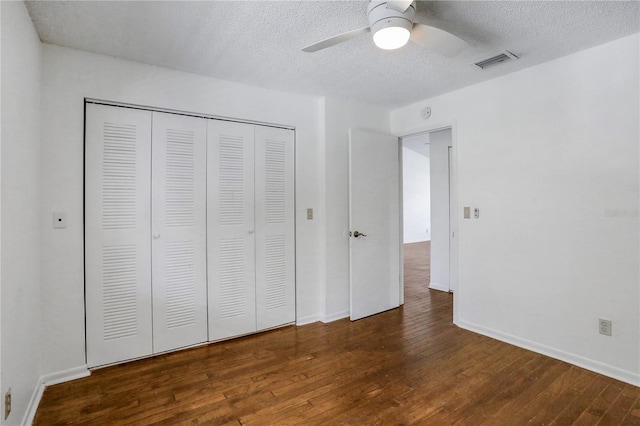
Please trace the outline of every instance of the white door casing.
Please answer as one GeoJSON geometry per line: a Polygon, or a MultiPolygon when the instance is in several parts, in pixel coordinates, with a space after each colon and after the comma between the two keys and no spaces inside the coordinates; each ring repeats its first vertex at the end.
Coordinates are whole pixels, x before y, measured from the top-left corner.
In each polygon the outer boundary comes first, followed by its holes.
{"type": "Polygon", "coordinates": [[[350,238],[350,320],[355,320],[398,307],[400,302],[400,214],[399,143],[397,138],[393,136],[357,130],[349,130],[349,229],[354,234],[350,238]],[[355,231],[367,235],[355,237],[355,231]]]}
{"type": "Polygon", "coordinates": [[[256,331],[255,256],[254,185],[254,126],[249,124],[211,120],[208,122],[207,221],[208,304],[209,308],[209,340],[218,340],[256,331]]]}
{"type": "Polygon", "coordinates": [[[256,289],[257,329],[260,330],[274,327],[295,321],[295,270],[294,205],[294,136],[292,130],[261,126],[255,126],[255,203],[256,243],[256,289]]]}
{"type": "Polygon", "coordinates": [[[151,299],[151,250],[149,238],[151,155],[151,112],[91,104],[87,104],[85,148],[85,244],[87,365],[93,367],[152,354],[151,299]]]}
{"type": "Polygon", "coordinates": [[[152,261],[153,327],[153,344],[154,354],[207,341],[206,234],[206,142],[207,123],[205,119],[174,114],[154,112],[152,132],[152,204],[151,229],[152,261]]]}

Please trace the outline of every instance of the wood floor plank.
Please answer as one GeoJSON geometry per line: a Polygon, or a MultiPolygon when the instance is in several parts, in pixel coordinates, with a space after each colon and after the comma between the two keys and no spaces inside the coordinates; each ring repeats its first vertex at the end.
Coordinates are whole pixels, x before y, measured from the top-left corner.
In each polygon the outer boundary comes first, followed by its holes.
{"type": "Polygon", "coordinates": [[[640,393],[640,389],[630,385],[626,384],[620,394],[609,408],[599,420],[598,425],[613,425],[620,424],[628,413],[629,413],[635,401],[640,393]]]}
{"type": "Polygon", "coordinates": [[[579,417],[574,423],[576,425],[593,425],[598,423],[605,413],[623,391],[625,384],[614,380],[609,383],[609,384],[579,417]]]}
{"type": "Polygon", "coordinates": [[[445,424],[515,426],[558,424],[640,425],[640,388],[507,344],[455,327],[452,323],[452,294],[429,290],[428,242],[405,246],[405,306],[354,322],[344,319],[325,324],[315,323],[299,327],[291,326],[233,340],[225,341],[95,370],[89,377],[49,387],[45,391],[35,418],[35,425],[69,424],[92,425],[289,425],[346,425],[445,424]]]}
{"type": "Polygon", "coordinates": [[[549,424],[554,425],[563,425],[572,424],[603,391],[613,379],[603,376],[598,376],[582,392],[578,394],[576,398],[549,424]]]}
{"type": "Polygon", "coordinates": [[[621,424],[628,425],[640,425],[640,396],[638,396],[632,405],[628,413],[623,420],[621,424]]]}
{"type": "Polygon", "coordinates": [[[512,402],[494,415],[495,422],[506,421],[511,421],[515,424],[526,424],[530,422],[538,415],[544,411],[548,405],[549,401],[553,401],[561,395],[585,370],[567,364],[561,363],[556,372],[548,375],[548,380],[552,380],[552,383],[545,382],[539,383],[542,389],[539,393],[537,388],[534,393],[528,390],[514,398],[512,402]],[[557,373],[561,372],[564,368],[566,370],[558,378],[557,373]],[[531,398],[532,394],[538,392],[535,397],[531,398]]]}
{"type": "Polygon", "coordinates": [[[546,357],[542,357],[537,364],[531,364],[530,369],[523,371],[521,376],[513,379],[511,384],[503,386],[497,391],[489,402],[482,405],[480,409],[476,408],[473,413],[465,418],[464,422],[467,424],[479,424],[502,423],[513,418],[513,414],[506,414],[506,407],[511,406],[519,406],[519,411],[529,403],[543,389],[549,386],[552,381],[563,371],[570,367],[566,364],[546,357]]]}

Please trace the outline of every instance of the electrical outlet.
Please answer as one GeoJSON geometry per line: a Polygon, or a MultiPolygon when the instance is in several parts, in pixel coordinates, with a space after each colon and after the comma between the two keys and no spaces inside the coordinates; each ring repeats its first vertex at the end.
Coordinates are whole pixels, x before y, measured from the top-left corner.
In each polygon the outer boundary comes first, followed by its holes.
{"type": "Polygon", "coordinates": [[[599,333],[603,335],[611,336],[612,334],[612,324],[611,320],[601,319],[599,319],[599,333]]]}
{"type": "Polygon", "coordinates": [[[5,395],[5,408],[4,419],[6,420],[8,417],[11,411],[11,388],[9,388],[5,395]]]}
{"type": "Polygon", "coordinates": [[[307,220],[313,220],[313,208],[307,208],[307,220]]]}

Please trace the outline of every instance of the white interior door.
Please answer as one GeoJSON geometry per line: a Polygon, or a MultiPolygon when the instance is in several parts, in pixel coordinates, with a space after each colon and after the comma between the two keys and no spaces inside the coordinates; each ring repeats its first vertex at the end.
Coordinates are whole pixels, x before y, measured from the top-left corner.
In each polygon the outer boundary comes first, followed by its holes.
{"type": "Polygon", "coordinates": [[[263,330],[295,321],[295,251],[294,228],[294,139],[292,130],[260,126],[255,126],[255,159],[256,253],[256,292],[257,330],[263,330]]]}
{"type": "Polygon", "coordinates": [[[452,202],[451,191],[450,161],[451,129],[444,129],[429,133],[430,145],[430,175],[431,217],[431,232],[430,255],[431,255],[429,288],[446,292],[450,291],[450,278],[451,224],[451,216],[450,203],[452,202]]]}
{"type": "Polygon", "coordinates": [[[152,160],[152,217],[151,222],[152,244],[153,335],[154,353],[162,352],[207,341],[206,234],[206,139],[207,125],[205,119],[180,115],[153,112],[152,160]]]}
{"type": "Polygon", "coordinates": [[[151,112],[100,105],[88,104],[86,108],[85,161],[85,258],[87,365],[93,367],[152,354],[152,342],[150,221],[151,112]]]}
{"type": "Polygon", "coordinates": [[[207,233],[209,332],[209,340],[217,340],[256,331],[255,256],[254,191],[254,125],[209,119],[208,125],[207,174],[207,233]]]}
{"type": "Polygon", "coordinates": [[[400,302],[400,219],[399,146],[398,139],[392,136],[362,131],[350,130],[349,151],[349,224],[352,235],[350,239],[350,320],[355,320],[398,307],[400,302]]]}

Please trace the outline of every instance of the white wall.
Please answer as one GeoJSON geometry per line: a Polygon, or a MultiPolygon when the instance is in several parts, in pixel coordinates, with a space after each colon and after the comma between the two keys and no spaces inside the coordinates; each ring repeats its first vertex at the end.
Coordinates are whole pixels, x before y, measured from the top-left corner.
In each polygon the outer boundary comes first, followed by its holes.
{"type": "Polygon", "coordinates": [[[429,241],[431,237],[430,188],[430,164],[429,157],[403,146],[402,155],[403,183],[403,240],[404,244],[418,242],[429,241]]]}
{"type": "Polygon", "coordinates": [[[431,193],[431,225],[432,229],[431,246],[430,281],[429,287],[437,290],[450,291],[450,215],[449,148],[452,144],[452,133],[450,128],[430,133],[430,171],[431,193]]]}
{"type": "Polygon", "coordinates": [[[459,325],[640,385],[639,184],[639,38],[637,34],[531,68],[392,111],[391,129],[399,135],[417,132],[435,124],[449,123],[455,125],[459,195],[458,206],[480,207],[480,219],[458,220],[459,276],[457,298],[459,325]],[[598,335],[598,317],[613,320],[613,337],[598,335]],[[433,112],[429,122],[420,119],[420,109],[429,104],[433,112]]]}
{"type": "Polygon", "coordinates": [[[12,393],[12,411],[8,419],[4,420],[4,402],[1,417],[3,424],[21,424],[40,375],[40,321],[41,301],[40,246],[41,242],[40,221],[41,208],[40,173],[40,135],[39,130],[40,112],[41,45],[23,2],[0,2],[1,14],[2,66],[1,72],[2,134],[1,157],[1,283],[2,289],[1,324],[1,396],[11,387],[12,393]]]}
{"type": "Polygon", "coordinates": [[[326,230],[325,241],[326,271],[325,306],[323,314],[323,321],[329,321],[349,316],[349,248],[348,233],[349,217],[348,194],[348,147],[349,139],[348,132],[350,128],[371,130],[389,134],[389,113],[378,107],[332,98],[324,98],[325,112],[324,116],[325,124],[325,177],[326,181],[325,196],[325,221],[324,226],[326,230]]]}
{"type": "Polygon", "coordinates": [[[321,101],[317,99],[243,85],[44,44],[43,65],[43,156],[47,159],[42,168],[43,195],[40,222],[43,229],[43,301],[43,369],[48,373],[69,371],[85,363],[83,280],[83,99],[87,97],[289,125],[296,126],[296,211],[297,318],[318,318],[319,276],[324,265],[318,264],[319,255],[325,249],[319,243],[322,232],[318,221],[306,221],[306,207],[313,207],[321,212],[324,206],[319,204],[319,189],[324,185],[320,180],[319,167],[323,154],[318,134],[321,101]],[[53,211],[67,212],[68,227],[63,230],[50,229],[51,215],[53,211]]]}

